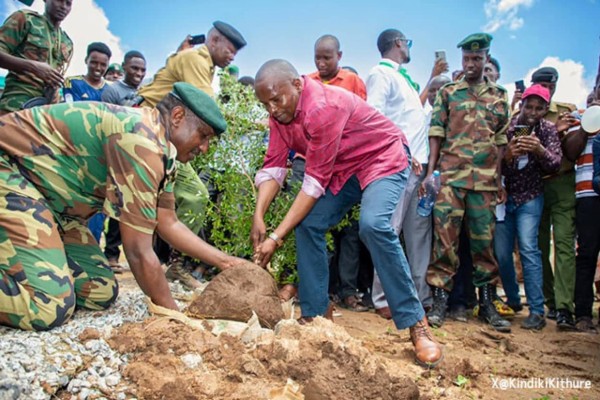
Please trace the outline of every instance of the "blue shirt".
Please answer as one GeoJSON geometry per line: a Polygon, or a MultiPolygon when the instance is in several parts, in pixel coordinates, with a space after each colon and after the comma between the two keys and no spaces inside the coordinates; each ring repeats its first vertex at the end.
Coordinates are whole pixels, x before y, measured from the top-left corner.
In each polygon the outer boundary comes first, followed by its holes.
{"type": "Polygon", "coordinates": [[[83,75],[79,75],[66,78],[63,91],[64,97],[66,102],[77,101],[101,101],[101,97],[102,93],[107,86],[104,79],[100,88],[96,88],[92,86],[85,80],[83,75]]]}

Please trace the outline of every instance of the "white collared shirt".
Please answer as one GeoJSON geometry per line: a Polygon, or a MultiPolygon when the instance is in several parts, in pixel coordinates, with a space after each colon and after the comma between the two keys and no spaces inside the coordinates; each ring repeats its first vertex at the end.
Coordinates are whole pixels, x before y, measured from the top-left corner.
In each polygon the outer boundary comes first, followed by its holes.
{"type": "Polygon", "coordinates": [[[395,123],[404,133],[409,143],[412,156],[421,163],[427,163],[429,155],[428,144],[428,129],[425,112],[418,93],[409,83],[405,77],[398,72],[399,64],[389,59],[384,58],[380,61],[392,65],[393,67],[379,64],[371,69],[366,80],[367,96],[367,102],[395,123]]]}

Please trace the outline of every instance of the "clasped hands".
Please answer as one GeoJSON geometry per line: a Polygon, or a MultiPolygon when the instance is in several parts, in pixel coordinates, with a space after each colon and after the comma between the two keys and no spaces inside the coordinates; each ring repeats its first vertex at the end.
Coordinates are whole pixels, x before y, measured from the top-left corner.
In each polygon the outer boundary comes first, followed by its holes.
{"type": "Polygon", "coordinates": [[[251,239],[253,244],[254,252],[253,259],[254,263],[265,269],[271,259],[277,247],[277,243],[273,240],[266,236],[266,227],[262,218],[255,218],[251,230],[251,239]]]}

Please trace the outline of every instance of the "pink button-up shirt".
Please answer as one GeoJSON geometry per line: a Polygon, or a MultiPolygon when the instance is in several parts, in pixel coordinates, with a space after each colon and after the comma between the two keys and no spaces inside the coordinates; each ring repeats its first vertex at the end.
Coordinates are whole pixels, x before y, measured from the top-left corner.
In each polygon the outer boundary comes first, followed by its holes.
{"type": "Polygon", "coordinates": [[[255,184],[258,186],[265,181],[274,179],[282,186],[287,173],[286,167],[289,150],[294,150],[306,156],[306,168],[302,189],[307,195],[317,198],[321,197],[328,187],[334,195],[339,192],[350,177],[356,175],[363,189],[373,181],[400,171],[408,166],[408,160],[403,145],[409,146],[402,132],[396,125],[357,96],[343,89],[327,85],[303,76],[304,86],[299,98],[294,119],[288,124],[282,124],[270,117],[270,140],[263,167],[256,175],[255,184]]]}

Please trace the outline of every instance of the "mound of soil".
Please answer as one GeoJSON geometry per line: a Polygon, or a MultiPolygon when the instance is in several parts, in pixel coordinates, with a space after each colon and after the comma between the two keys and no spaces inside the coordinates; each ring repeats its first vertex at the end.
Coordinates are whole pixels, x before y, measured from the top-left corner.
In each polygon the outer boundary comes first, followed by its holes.
{"type": "Polygon", "coordinates": [[[114,333],[109,343],[114,350],[131,354],[131,358],[122,375],[131,383],[131,394],[141,399],[162,399],[166,398],[199,399],[270,399],[273,393],[281,392],[290,378],[301,387],[301,392],[306,400],[319,399],[419,399],[419,391],[415,383],[403,375],[387,360],[372,353],[343,329],[320,317],[310,326],[301,326],[291,319],[278,324],[276,332],[264,335],[251,345],[244,345],[239,338],[224,334],[216,337],[211,334],[165,318],[151,318],[142,324],[126,324],[114,333]]]}
{"type": "Polygon", "coordinates": [[[276,283],[271,275],[267,271],[251,263],[247,263],[221,272],[212,280],[200,295],[193,300],[186,312],[190,316],[198,318],[207,318],[222,319],[246,322],[251,318],[253,310],[257,315],[263,327],[273,328],[278,322],[284,318],[284,314],[279,297],[276,283]]]}

